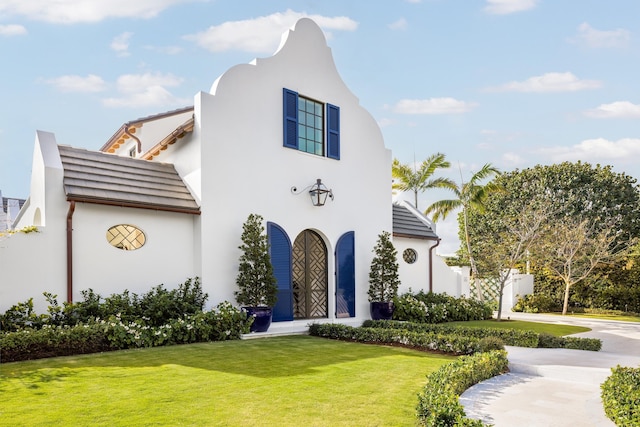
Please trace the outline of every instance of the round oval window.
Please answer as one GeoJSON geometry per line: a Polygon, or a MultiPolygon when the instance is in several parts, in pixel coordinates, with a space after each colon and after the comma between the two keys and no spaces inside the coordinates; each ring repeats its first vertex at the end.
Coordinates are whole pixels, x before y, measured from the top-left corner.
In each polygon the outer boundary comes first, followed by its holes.
{"type": "Polygon", "coordinates": [[[121,225],[116,225],[108,229],[106,235],[107,241],[113,246],[119,249],[126,250],[135,250],[140,248],[145,244],[146,240],[144,232],[138,228],[132,225],[120,224],[121,225]]]}
{"type": "Polygon", "coordinates": [[[408,248],[410,249],[405,249],[403,252],[403,258],[406,263],[411,264],[415,263],[417,259],[417,253],[414,249],[408,248]]]}

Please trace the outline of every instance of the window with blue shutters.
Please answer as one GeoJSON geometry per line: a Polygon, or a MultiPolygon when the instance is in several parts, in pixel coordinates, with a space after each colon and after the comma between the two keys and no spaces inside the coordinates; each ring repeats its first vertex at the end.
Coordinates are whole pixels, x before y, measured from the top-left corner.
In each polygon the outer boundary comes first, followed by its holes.
{"type": "Polygon", "coordinates": [[[324,104],[318,101],[301,96],[297,92],[283,88],[283,131],[284,137],[283,146],[305,152],[338,160],[340,159],[340,108],[329,103],[324,104]]]}

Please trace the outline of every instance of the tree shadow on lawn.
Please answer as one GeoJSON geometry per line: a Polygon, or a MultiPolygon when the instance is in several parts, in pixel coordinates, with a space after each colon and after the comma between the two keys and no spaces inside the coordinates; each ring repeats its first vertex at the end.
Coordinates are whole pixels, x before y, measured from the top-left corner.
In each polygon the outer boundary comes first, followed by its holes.
{"type": "Polygon", "coordinates": [[[383,357],[423,357],[435,359],[433,362],[454,360],[454,356],[421,352],[404,348],[362,344],[299,335],[248,340],[203,343],[128,350],[19,362],[0,365],[0,384],[3,377],[21,377],[45,369],[67,372],[70,376],[69,370],[98,367],[140,368],[173,365],[263,378],[295,376],[311,373],[325,366],[383,357]]]}

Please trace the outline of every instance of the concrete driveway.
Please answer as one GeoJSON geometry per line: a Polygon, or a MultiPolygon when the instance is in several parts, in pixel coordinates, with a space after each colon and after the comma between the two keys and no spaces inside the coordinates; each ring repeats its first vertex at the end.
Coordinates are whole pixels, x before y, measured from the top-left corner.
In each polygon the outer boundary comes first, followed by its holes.
{"type": "Polygon", "coordinates": [[[551,427],[582,426],[615,426],[604,413],[600,396],[600,385],[611,373],[611,368],[617,366],[640,367],[640,323],[587,319],[578,319],[553,315],[514,313],[503,314],[503,318],[508,316],[512,319],[576,325],[588,327],[591,331],[572,336],[602,339],[603,346],[601,352],[559,349],[533,349],[507,346],[510,372],[483,382],[467,390],[460,398],[468,416],[498,427],[529,426],[551,427]]]}

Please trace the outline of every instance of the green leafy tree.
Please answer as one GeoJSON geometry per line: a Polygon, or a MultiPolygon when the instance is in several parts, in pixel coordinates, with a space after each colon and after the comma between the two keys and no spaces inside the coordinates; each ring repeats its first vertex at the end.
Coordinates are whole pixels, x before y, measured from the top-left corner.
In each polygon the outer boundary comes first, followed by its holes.
{"type": "Polygon", "coordinates": [[[243,232],[241,237],[242,243],[239,247],[242,253],[239,259],[239,272],[236,280],[239,290],[235,292],[236,299],[239,304],[250,307],[258,307],[262,306],[273,307],[277,300],[277,291],[276,280],[268,251],[268,242],[263,223],[262,215],[250,214],[243,226],[243,232]]]}
{"type": "MultiPolygon", "coordinates": [[[[460,185],[455,184],[450,190],[454,193],[455,198],[436,201],[426,209],[425,214],[430,215],[435,223],[440,219],[444,219],[451,213],[457,210],[461,210],[460,215],[462,219],[462,225],[461,230],[464,234],[464,239],[474,280],[479,276],[477,267],[471,249],[471,242],[468,223],[468,219],[469,211],[473,210],[481,212],[484,210],[485,203],[489,196],[497,192],[501,191],[502,187],[493,181],[485,182],[501,173],[498,169],[488,163],[483,166],[480,170],[474,173],[468,182],[461,181],[460,185]]],[[[483,299],[480,287],[476,282],[476,287],[478,299],[483,299]]]]}
{"type": "Polygon", "coordinates": [[[384,231],[379,236],[373,251],[375,255],[370,265],[368,297],[370,302],[391,302],[397,296],[398,288],[401,282],[399,278],[398,271],[397,251],[394,246],[391,240],[391,236],[389,232],[384,231]]]}
{"type": "Polygon", "coordinates": [[[395,181],[392,185],[393,190],[406,191],[411,191],[414,195],[414,206],[418,209],[418,194],[427,190],[437,188],[452,189],[456,187],[456,184],[448,178],[434,177],[434,175],[438,169],[445,169],[450,167],[450,163],[445,159],[445,155],[441,153],[437,153],[430,156],[420,164],[418,169],[415,164],[402,164],[398,159],[394,159],[392,166],[392,177],[395,181]]]}
{"type": "MultiPolygon", "coordinates": [[[[623,173],[614,173],[609,166],[592,166],[587,163],[564,163],[546,166],[539,165],[531,168],[504,173],[494,179],[494,183],[504,189],[489,199],[482,213],[471,212],[466,219],[471,241],[478,243],[472,248],[471,256],[485,258],[500,245],[500,233],[526,206],[547,205],[552,207],[545,225],[544,237],[553,232],[554,227],[559,227],[554,233],[563,234],[560,228],[569,225],[575,229],[582,227],[591,241],[597,241],[597,237],[602,235],[604,229],[610,229],[610,248],[615,253],[640,235],[640,192],[635,179],[623,173]],[[579,225],[584,221],[584,226],[579,225]]],[[[566,282],[547,267],[543,257],[544,251],[531,252],[530,260],[536,275],[535,281],[536,291],[560,300],[566,295],[566,282]]],[[[607,259],[594,267],[584,279],[570,285],[582,288],[596,283],[591,275],[614,260],[607,259]]],[[[460,218],[460,229],[465,225],[460,218]]]]}

